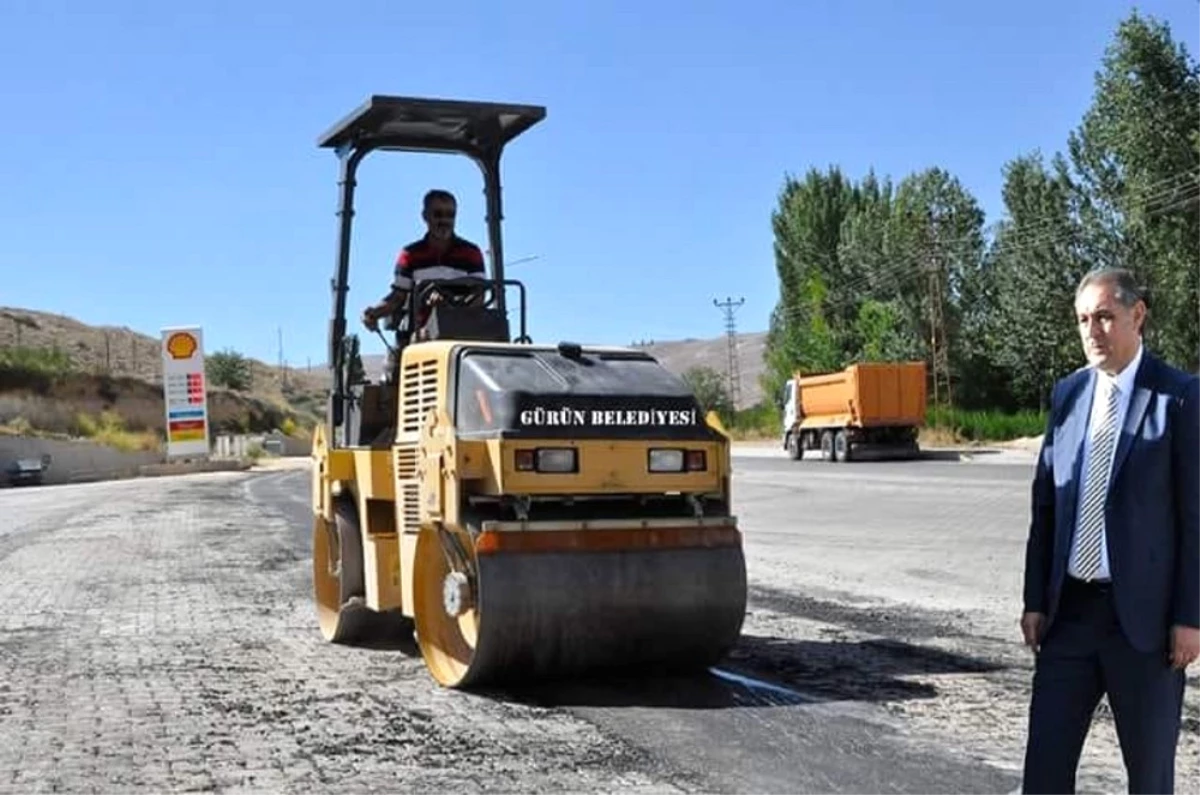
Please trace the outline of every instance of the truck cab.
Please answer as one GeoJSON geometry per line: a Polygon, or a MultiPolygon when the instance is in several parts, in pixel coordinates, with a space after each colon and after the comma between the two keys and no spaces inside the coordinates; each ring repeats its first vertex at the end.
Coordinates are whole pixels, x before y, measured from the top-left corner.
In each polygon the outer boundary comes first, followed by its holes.
{"type": "Polygon", "coordinates": [[[800,418],[795,378],[791,378],[784,383],[781,393],[780,401],[782,421],[781,436],[781,444],[788,451],[790,458],[797,459],[802,458],[803,452],[799,445],[799,435],[793,432],[800,418]]]}

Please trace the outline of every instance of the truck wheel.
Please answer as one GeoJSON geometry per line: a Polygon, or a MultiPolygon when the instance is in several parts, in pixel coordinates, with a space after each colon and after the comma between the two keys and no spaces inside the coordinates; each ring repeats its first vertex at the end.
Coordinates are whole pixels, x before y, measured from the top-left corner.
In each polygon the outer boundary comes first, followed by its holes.
{"type": "Polygon", "coordinates": [[[803,456],[803,452],[798,435],[793,433],[788,435],[786,446],[787,452],[791,460],[800,460],[803,456]]]}
{"type": "Polygon", "coordinates": [[[844,430],[839,430],[835,435],[833,443],[834,460],[840,462],[847,462],[851,460],[851,451],[847,436],[844,430]]]}
{"type": "Polygon", "coordinates": [[[829,430],[824,430],[821,435],[820,447],[822,460],[831,462],[834,461],[833,432],[829,430]]]}

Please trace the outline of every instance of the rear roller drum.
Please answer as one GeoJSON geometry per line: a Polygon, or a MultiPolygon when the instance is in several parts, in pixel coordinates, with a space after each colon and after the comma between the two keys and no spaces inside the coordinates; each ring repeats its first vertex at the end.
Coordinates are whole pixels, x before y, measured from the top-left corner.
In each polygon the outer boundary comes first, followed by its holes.
{"type": "Polygon", "coordinates": [[[313,582],[318,621],[322,636],[329,642],[343,644],[363,644],[390,638],[406,629],[407,620],[397,614],[377,612],[366,607],[362,548],[360,530],[354,505],[342,498],[334,503],[334,523],[327,522],[320,515],[314,516],[313,543],[313,582]]]}

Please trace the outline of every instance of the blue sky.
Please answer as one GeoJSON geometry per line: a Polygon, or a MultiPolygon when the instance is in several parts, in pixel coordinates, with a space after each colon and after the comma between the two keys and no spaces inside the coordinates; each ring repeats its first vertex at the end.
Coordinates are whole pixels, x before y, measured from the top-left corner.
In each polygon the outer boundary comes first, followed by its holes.
{"type": "MultiPolygon", "coordinates": [[[[764,330],[777,295],[769,218],[785,175],[836,163],[856,178],[871,168],[894,179],[935,164],[950,170],[976,195],[991,222],[1000,217],[1001,166],[1022,151],[1058,151],[1090,102],[1093,76],[1112,31],[1134,4],[1112,0],[986,3],[840,0],[704,2],[341,2],[182,3],[66,0],[7,0],[0,4],[0,95],[5,96],[6,144],[0,151],[0,304],[64,313],[90,323],[124,325],[155,336],[163,325],[202,323],[209,351],[229,347],[274,363],[282,327],[284,355],[292,365],[324,362],[334,248],[337,167],[333,154],[314,145],[319,134],[373,93],[523,102],[547,105],[547,119],[509,147],[504,164],[506,258],[538,257],[509,271],[527,283],[532,337],[606,343],[716,336],[724,327],[713,298],[745,297],[737,316],[741,330],[764,330]]],[[[487,247],[479,170],[465,157],[373,154],[361,173],[349,309],[368,352],[383,346],[356,321],[362,307],[385,293],[397,249],[420,234],[419,197],[431,186],[448,187],[460,197],[459,233],[487,247]]],[[[1157,0],[1136,7],[1171,24],[1175,38],[1196,55],[1200,3],[1157,0]]]]}

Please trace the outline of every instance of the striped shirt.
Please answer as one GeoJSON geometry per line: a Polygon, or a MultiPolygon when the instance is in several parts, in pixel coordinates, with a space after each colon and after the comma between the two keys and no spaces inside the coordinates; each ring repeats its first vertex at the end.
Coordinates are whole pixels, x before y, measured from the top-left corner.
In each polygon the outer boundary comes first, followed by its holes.
{"type": "MultiPolygon", "coordinates": [[[[486,280],[486,271],[481,250],[473,243],[455,235],[446,249],[440,255],[426,236],[407,245],[400,251],[395,265],[393,287],[400,290],[411,291],[422,282],[427,280],[474,277],[486,280]]],[[[428,319],[430,308],[425,305],[417,308],[416,328],[423,326],[428,319]]],[[[455,287],[446,291],[460,291],[465,288],[455,287]]]]}
{"type": "Polygon", "coordinates": [[[439,255],[427,238],[422,238],[407,245],[400,251],[395,265],[393,286],[398,289],[412,290],[415,284],[431,279],[462,278],[470,276],[486,277],[482,252],[476,245],[455,235],[444,252],[439,255]]]}

